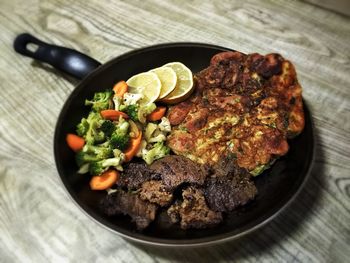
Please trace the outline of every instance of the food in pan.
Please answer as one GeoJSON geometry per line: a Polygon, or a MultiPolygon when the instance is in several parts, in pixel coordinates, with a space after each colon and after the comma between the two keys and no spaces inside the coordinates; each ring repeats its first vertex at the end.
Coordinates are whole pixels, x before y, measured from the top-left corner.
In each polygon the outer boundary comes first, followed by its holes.
{"type": "Polygon", "coordinates": [[[238,52],[226,52],[215,55],[212,59],[209,67],[196,74],[196,87],[195,92],[191,98],[171,108],[168,113],[170,122],[173,127],[168,139],[168,145],[174,153],[184,156],[198,163],[216,164],[223,156],[230,154],[236,157],[238,166],[246,169],[253,175],[257,175],[270,166],[278,157],[286,154],[288,150],[288,144],[287,139],[292,138],[301,132],[304,126],[304,119],[301,92],[301,87],[298,83],[293,65],[278,54],[271,54],[264,56],[257,54],[245,55],[238,52]]]}
{"type": "Polygon", "coordinates": [[[288,140],[296,136],[303,130],[304,122],[301,88],[298,83],[293,65],[278,54],[271,54],[264,56],[257,54],[244,55],[238,52],[224,52],[216,55],[211,59],[209,67],[199,72],[192,79],[192,72],[184,65],[178,62],[169,63],[159,68],[132,76],[129,80],[118,82],[112,91],[96,93],[92,100],[87,100],[86,105],[91,105],[91,113],[77,125],[77,134],[67,134],[68,145],[75,151],[80,173],[90,173],[92,177],[90,184],[92,190],[107,190],[108,194],[101,200],[101,210],[110,216],[122,214],[130,216],[138,230],[146,229],[162,211],[166,214],[170,223],[179,224],[182,229],[212,227],[221,223],[229,212],[252,201],[258,193],[253,178],[260,174],[288,151],[288,140]]]}

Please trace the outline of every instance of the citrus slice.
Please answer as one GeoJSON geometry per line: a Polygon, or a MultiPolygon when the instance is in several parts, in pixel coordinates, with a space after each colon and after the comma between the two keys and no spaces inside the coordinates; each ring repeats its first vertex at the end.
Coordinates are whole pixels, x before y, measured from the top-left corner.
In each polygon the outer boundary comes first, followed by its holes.
{"type": "Polygon", "coordinates": [[[133,76],[126,81],[126,82],[128,86],[128,93],[139,94],[140,94],[144,97],[140,100],[140,105],[147,105],[155,101],[159,96],[161,88],[161,82],[157,75],[155,73],[151,72],[144,72],[133,76]]]}
{"type": "Polygon", "coordinates": [[[160,94],[158,98],[158,100],[163,98],[165,97],[171,92],[175,89],[177,81],[177,76],[174,70],[170,67],[161,67],[149,70],[157,75],[161,82],[161,89],[160,94]]]}
{"type": "Polygon", "coordinates": [[[172,104],[177,103],[186,99],[190,95],[194,85],[193,84],[193,76],[191,70],[185,66],[185,65],[180,62],[172,62],[167,64],[166,64],[162,67],[167,67],[172,68],[175,72],[177,77],[177,81],[175,89],[169,94],[161,100],[162,102],[172,104]]]}

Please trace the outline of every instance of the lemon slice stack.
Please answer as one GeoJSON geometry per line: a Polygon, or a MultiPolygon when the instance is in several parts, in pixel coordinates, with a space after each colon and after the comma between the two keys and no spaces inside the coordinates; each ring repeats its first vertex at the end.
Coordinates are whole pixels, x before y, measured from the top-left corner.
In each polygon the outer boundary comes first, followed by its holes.
{"type": "Polygon", "coordinates": [[[166,64],[162,67],[166,67],[172,69],[176,74],[177,80],[175,88],[168,95],[162,99],[161,100],[162,102],[172,104],[177,103],[183,100],[184,100],[190,95],[193,88],[193,76],[191,71],[183,64],[179,62],[174,62],[166,64]]]}
{"type": "Polygon", "coordinates": [[[161,67],[153,69],[152,70],[135,75],[126,81],[129,87],[128,93],[141,94],[143,97],[139,103],[143,105],[146,105],[156,101],[160,101],[165,103],[172,104],[185,100],[191,93],[193,89],[193,76],[191,71],[185,65],[180,62],[171,62],[161,67]]]}
{"type": "Polygon", "coordinates": [[[138,94],[144,95],[140,102],[141,105],[147,105],[153,102],[159,97],[162,85],[160,80],[156,74],[152,72],[144,72],[133,76],[129,79],[127,80],[128,90],[129,93],[138,94]]]}

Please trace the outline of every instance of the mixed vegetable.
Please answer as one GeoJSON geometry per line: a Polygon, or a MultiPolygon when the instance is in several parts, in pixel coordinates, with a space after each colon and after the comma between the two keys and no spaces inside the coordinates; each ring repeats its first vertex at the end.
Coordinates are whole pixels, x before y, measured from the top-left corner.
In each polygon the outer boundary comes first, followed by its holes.
{"type": "Polygon", "coordinates": [[[83,118],[76,128],[76,134],[68,134],[66,140],[69,147],[76,152],[76,162],[79,167],[78,173],[89,173],[93,176],[90,182],[91,189],[96,190],[103,190],[112,186],[119,179],[119,171],[123,171],[123,164],[130,161],[135,157],[141,158],[148,164],[169,154],[170,150],[165,144],[167,134],[171,131],[170,121],[165,117],[166,107],[158,106],[154,103],[142,104],[143,94],[128,93],[128,84],[124,81],[120,81],[110,90],[95,93],[92,99],[85,101],[85,105],[92,107],[88,116],[83,118]]]}

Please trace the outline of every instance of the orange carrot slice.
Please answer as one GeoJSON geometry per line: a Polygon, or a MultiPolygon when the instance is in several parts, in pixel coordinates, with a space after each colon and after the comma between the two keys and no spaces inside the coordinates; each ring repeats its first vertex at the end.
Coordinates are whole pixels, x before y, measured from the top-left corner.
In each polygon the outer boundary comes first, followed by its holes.
{"type": "Polygon", "coordinates": [[[128,88],[128,86],[126,82],[124,81],[119,81],[118,84],[117,82],[113,88],[113,90],[115,94],[115,96],[122,97],[123,97],[123,95],[127,92],[128,88]]]}
{"type": "Polygon", "coordinates": [[[165,114],[166,110],[166,107],[160,106],[158,107],[151,113],[147,116],[147,120],[150,121],[157,121],[161,119],[165,114]]]}
{"type": "Polygon", "coordinates": [[[115,110],[103,110],[100,112],[101,116],[105,119],[112,120],[118,120],[119,118],[119,116],[121,116],[125,119],[127,119],[129,118],[127,114],[123,112],[115,110]]]}
{"type": "Polygon", "coordinates": [[[142,131],[139,131],[138,136],[134,138],[131,138],[130,143],[128,148],[124,151],[125,157],[124,161],[127,162],[129,161],[135,156],[139,149],[141,144],[142,136],[142,131]]]}
{"type": "Polygon", "coordinates": [[[96,176],[93,176],[91,180],[90,181],[90,188],[93,190],[105,190],[109,188],[114,185],[119,178],[119,173],[115,170],[114,170],[111,169],[106,171],[100,175],[96,176]]]}
{"type": "Polygon", "coordinates": [[[83,148],[85,144],[85,140],[81,137],[77,135],[69,133],[66,137],[66,141],[68,145],[74,152],[78,152],[79,151],[83,148]]]}

